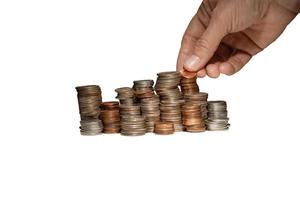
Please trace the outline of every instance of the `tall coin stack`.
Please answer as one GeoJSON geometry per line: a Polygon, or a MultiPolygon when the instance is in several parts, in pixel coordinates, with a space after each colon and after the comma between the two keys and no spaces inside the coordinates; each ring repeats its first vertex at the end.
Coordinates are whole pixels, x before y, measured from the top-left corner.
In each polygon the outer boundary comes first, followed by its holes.
{"type": "Polygon", "coordinates": [[[111,101],[107,102],[103,102],[100,106],[101,109],[100,114],[100,118],[102,121],[103,125],[103,129],[104,133],[119,133],[120,129],[120,119],[119,106],[119,102],[115,101],[111,101]]]}
{"type": "Polygon", "coordinates": [[[80,86],[76,87],[79,107],[80,115],[81,119],[80,123],[81,125],[80,127],[81,131],[80,131],[82,135],[96,135],[101,133],[103,128],[101,120],[98,119],[100,113],[100,109],[99,107],[102,101],[101,90],[101,88],[97,85],[89,85],[85,86],[80,86]]]}
{"type": "Polygon", "coordinates": [[[115,89],[115,92],[119,93],[118,94],[116,98],[119,99],[121,105],[133,105],[135,101],[135,97],[133,89],[129,87],[123,87],[115,89]]]}
{"type": "Polygon", "coordinates": [[[208,118],[206,121],[207,130],[213,131],[217,131],[226,130],[229,128],[230,124],[228,123],[229,119],[227,116],[228,115],[227,108],[227,103],[224,101],[209,101],[208,104],[208,118]]]}
{"type": "Polygon", "coordinates": [[[182,77],[180,84],[181,91],[184,96],[188,94],[192,94],[199,93],[199,87],[197,83],[197,77],[192,78],[188,78],[182,77]]]}
{"type": "Polygon", "coordinates": [[[207,105],[208,93],[203,92],[199,92],[199,93],[190,94],[186,94],[184,97],[186,103],[192,103],[198,105],[200,105],[201,106],[202,116],[204,119],[207,119],[207,114],[208,110],[207,109],[207,105]]]}
{"type": "Polygon", "coordinates": [[[187,132],[202,132],[206,130],[205,123],[205,121],[202,116],[201,105],[190,102],[183,104],[182,108],[183,124],[187,132]]]}
{"type": "Polygon", "coordinates": [[[157,74],[158,76],[157,81],[155,86],[155,90],[159,96],[160,100],[160,115],[161,121],[166,122],[172,122],[174,126],[175,131],[178,132],[183,130],[181,114],[181,106],[184,102],[182,94],[179,89],[178,87],[180,83],[181,79],[181,75],[177,72],[173,71],[171,72],[162,72],[157,74]]]}
{"type": "Polygon", "coordinates": [[[133,136],[144,135],[147,131],[144,117],[141,114],[141,110],[140,105],[120,105],[121,123],[121,134],[127,136],[133,136]]]}
{"type": "Polygon", "coordinates": [[[136,97],[137,97],[139,102],[141,106],[142,115],[144,116],[146,124],[147,132],[153,132],[154,130],[154,123],[160,120],[159,99],[157,95],[154,92],[153,86],[154,82],[153,80],[137,80],[139,81],[134,81],[133,89],[134,89],[136,97]]]}

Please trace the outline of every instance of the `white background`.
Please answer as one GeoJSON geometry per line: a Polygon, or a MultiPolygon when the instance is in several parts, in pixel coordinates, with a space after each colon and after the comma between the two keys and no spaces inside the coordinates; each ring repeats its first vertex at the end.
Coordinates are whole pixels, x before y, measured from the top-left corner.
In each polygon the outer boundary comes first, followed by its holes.
{"type": "Polygon", "coordinates": [[[200,5],[200,1],[192,0],[185,1],[159,0],[146,1],[136,0],[113,0],[109,1],[75,0],[26,0],[1,0],[0,5],[0,190],[0,199],[6,200],[15,199],[47,200],[60,199],[127,199],[136,200],[171,199],[208,200],[299,199],[300,173],[299,155],[300,143],[299,51],[300,17],[296,18],[277,41],[251,61],[242,71],[231,77],[222,76],[218,79],[204,79],[198,80],[201,90],[209,92],[211,100],[224,98],[228,103],[229,116],[232,127],[228,132],[209,132],[197,134],[187,133],[178,133],[172,136],[158,136],[151,134],[141,137],[125,137],[118,135],[104,135],[93,137],[79,136],[79,117],[75,86],[89,84],[98,84],[102,87],[104,101],[114,100],[115,94],[114,89],[121,86],[131,86],[134,79],[155,79],[157,72],[175,70],[176,59],[182,35],[189,21],[200,5]]]}

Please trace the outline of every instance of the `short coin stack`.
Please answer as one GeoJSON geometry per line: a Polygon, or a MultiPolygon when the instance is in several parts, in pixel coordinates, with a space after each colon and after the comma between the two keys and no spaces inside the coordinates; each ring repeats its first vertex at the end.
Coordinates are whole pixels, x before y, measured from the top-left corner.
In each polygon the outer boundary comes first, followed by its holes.
{"type": "Polygon", "coordinates": [[[190,103],[185,103],[182,107],[183,124],[187,132],[202,132],[206,130],[205,124],[205,120],[203,119],[201,109],[201,105],[188,102],[190,103]]]}
{"type": "Polygon", "coordinates": [[[139,105],[120,105],[121,123],[121,134],[127,136],[133,136],[144,135],[147,131],[144,117],[141,114],[141,109],[139,105]]]}
{"type": "Polygon", "coordinates": [[[100,106],[101,110],[100,113],[100,119],[102,120],[103,126],[103,132],[106,133],[119,133],[120,129],[120,119],[119,106],[119,102],[115,101],[111,101],[107,102],[103,102],[100,106]]]}
{"type": "Polygon", "coordinates": [[[135,97],[133,89],[129,87],[123,87],[115,89],[115,92],[119,93],[118,94],[116,98],[119,99],[121,105],[133,105],[135,100],[135,97]]]}
{"type": "Polygon", "coordinates": [[[154,133],[161,135],[166,135],[173,134],[175,132],[174,125],[172,122],[156,122],[154,128],[154,133]]]}
{"type": "Polygon", "coordinates": [[[182,131],[183,129],[181,115],[181,106],[184,102],[182,94],[179,89],[178,87],[180,83],[181,79],[181,75],[177,72],[171,71],[173,72],[162,72],[158,74],[157,83],[156,81],[155,90],[160,98],[160,115],[161,121],[166,122],[171,122],[174,124],[174,128],[176,132],[182,131]]]}
{"type": "Polygon", "coordinates": [[[192,94],[199,93],[199,87],[197,83],[197,77],[192,78],[188,78],[182,77],[180,84],[181,91],[184,96],[187,94],[192,94]]]}
{"type": "Polygon", "coordinates": [[[226,130],[229,128],[230,124],[228,123],[229,119],[227,116],[227,103],[224,101],[209,101],[208,104],[208,118],[206,122],[207,130],[214,131],[226,130]]]}
{"type": "Polygon", "coordinates": [[[101,134],[103,130],[103,126],[101,120],[95,119],[91,119],[89,120],[84,120],[80,121],[81,127],[80,125],[80,129],[81,135],[96,135],[101,134]]]}
{"type": "Polygon", "coordinates": [[[199,93],[190,94],[186,94],[184,97],[186,103],[191,103],[196,104],[201,106],[202,116],[205,119],[207,119],[207,105],[208,93],[203,92],[199,92],[199,93]]]}

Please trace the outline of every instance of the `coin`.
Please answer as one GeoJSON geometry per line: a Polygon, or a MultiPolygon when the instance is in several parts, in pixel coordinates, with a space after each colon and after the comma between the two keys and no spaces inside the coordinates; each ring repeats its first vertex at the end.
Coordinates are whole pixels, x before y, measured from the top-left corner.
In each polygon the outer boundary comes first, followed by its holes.
{"type": "Polygon", "coordinates": [[[155,96],[154,90],[153,87],[154,81],[152,80],[137,80],[132,83],[134,83],[133,88],[135,96],[140,100],[144,98],[150,98],[154,96],[155,96]]]}
{"type": "Polygon", "coordinates": [[[160,104],[159,97],[156,95],[150,98],[144,98],[140,100],[142,102],[140,103],[141,107],[142,115],[144,116],[146,124],[147,132],[153,132],[154,130],[154,126],[155,122],[160,120],[160,117],[159,102],[160,104]]]}
{"type": "Polygon", "coordinates": [[[106,133],[119,133],[120,131],[120,119],[119,106],[119,102],[115,101],[109,101],[107,102],[103,102],[100,106],[101,109],[99,118],[102,120],[103,126],[103,132],[106,133]]]}
{"type": "Polygon", "coordinates": [[[191,103],[196,104],[201,106],[201,110],[203,118],[206,119],[207,119],[207,114],[208,110],[207,109],[207,105],[208,93],[202,92],[198,92],[200,93],[193,93],[185,94],[184,97],[186,103],[191,103]]]}
{"type": "Polygon", "coordinates": [[[172,122],[156,122],[154,128],[154,133],[161,135],[166,135],[173,134],[175,132],[174,125],[172,122]]]}
{"type": "Polygon", "coordinates": [[[141,109],[140,105],[136,104],[132,105],[122,105],[120,106],[121,124],[121,134],[125,136],[133,136],[144,135],[147,131],[145,120],[141,113],[141,109]]]}
{"type": "Polygon", "coordinates": [[[116,92],[119,94],[115,97],[118,99],[119,99],[121,106],[122,104],[127,105],[131,105],[135,103],[135,99],[134,90],[132,88],[128,87],[123,87],[115,89],[115,93],[116,92]]]}
{"type": "Polygon", "coordinates": [[[199,93],[199,87],[197,83],[197,77],[190,78],[182,77],[180,84],[181,91],[183,94],[183,95],[199,93]]]}
{"type": "Polygon", "coordinates": [[[227,103],[224,101],[209,101],[208,104],[208,118],[206,121],[206,125],[208,130],[213,131],[218,131],[225,130],[229,129],[230,124],[227,122],[229,122],[229,118],[226,116],[228,115],[227,108],[227,103]]]}
{"type": "Polygon", "coordinates": [[[188,78],[192,78],[197,76],[197,73],[196,72],[192,72],[188,71],[183,68],[180,70],[181,75],[184,77],[188,78]]]}
{"type": "Polygon", "coordinates": [[[103,129],[102,121],[98,119],[93,119],[95,120],[81,120],[80,123],[81,124],[80,129],[81,135],[98,135],[102,133],[103,129]]]}

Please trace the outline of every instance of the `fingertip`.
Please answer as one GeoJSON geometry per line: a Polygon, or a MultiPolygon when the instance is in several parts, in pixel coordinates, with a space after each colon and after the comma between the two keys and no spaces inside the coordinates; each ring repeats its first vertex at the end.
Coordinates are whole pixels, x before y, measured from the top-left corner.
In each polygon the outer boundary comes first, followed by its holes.
{"type": "Polygon", "coordinates": [[[234,68],[230,63],[224,62],[225,63],[221,63],[219,67],[219,70],[221,73],[229,76],[234,74],[235,73],[235,69],[234,68]]]}
{"type": "Polygon", "coordinates": [[[218,66],[215,64],[209,64],[206,68],[206,72],[209,77],[214,78],[218,78],[220,76],[220,72],[218,66]]]}
{"type": "Polygon", "coordinates": [[[200,68],[200,63],[201,65],[200,58],[198,56],[194,55],[193,55],[189,57],[185,60],[184,64],[184,68],[188,71],[193,72],[197,72],[200,68]]]}

